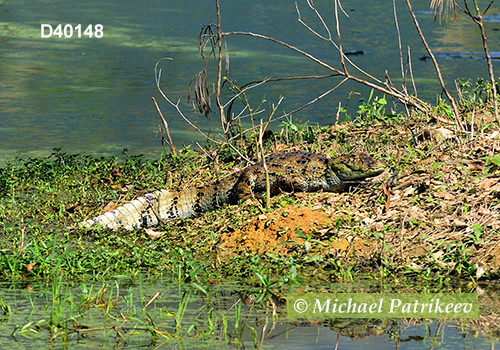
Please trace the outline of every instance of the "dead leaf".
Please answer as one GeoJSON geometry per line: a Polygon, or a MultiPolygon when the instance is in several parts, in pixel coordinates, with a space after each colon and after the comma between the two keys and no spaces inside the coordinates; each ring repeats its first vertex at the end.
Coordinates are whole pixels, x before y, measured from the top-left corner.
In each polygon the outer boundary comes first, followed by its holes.
{"type": "Polygon", "coordinates": [[[116,209],[116,203],[112,201],[111,201],[103,208],[103,212],[106,213],[116,209]]]}
{"type": "Polygon", "coordinates": [[[38,262],[33,262],[35,263],[32,263],[25,265],[25,268],[27,272],[30,272],[35,266],[39,264],[38,262]]]}
{"type": "Polygon", "coordinates": [[[165,232],[159,231],[154,231],[154,230],[150,228],[146,228],[148,229],[145,229],[146,234],[150,236],[150,237],[154,239],[160,237],[165,234],[165,232]]]}
{"type": "Polygon", "coordinates": [[[477,268],[476,273],[476,278],[480,278],[486,271],[485,266],[486,268],[486,264],[483,262],[479,262],[475,264],[476,268],[477,268]]]}
{"type": "Polygon", "coordinates": [[[494,185],[499,182],[499,178],[486,178],[479,182],[477,186],[480,189],[486,189],[494,185]]]}

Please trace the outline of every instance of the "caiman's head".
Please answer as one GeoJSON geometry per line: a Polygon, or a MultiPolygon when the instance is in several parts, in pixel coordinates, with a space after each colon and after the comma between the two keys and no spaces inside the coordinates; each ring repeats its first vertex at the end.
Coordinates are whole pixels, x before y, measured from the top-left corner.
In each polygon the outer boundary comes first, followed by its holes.
{"type": "Polygon", "coordinates": [[[331,170],[343,181],[348,181],[361,180],[379,175],[383,172],[386,166],[383,162],[374,159],[367,153],[356,153],[352,154],[340,156],[331,160],[329,165],[331,170]]]}

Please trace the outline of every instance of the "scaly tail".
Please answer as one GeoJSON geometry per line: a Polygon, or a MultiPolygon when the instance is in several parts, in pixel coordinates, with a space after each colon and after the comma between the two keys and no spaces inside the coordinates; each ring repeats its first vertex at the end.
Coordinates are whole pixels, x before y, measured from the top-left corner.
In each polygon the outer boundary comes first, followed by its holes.
{"type": "MultiPolygon", "coordinates": [[[[140,197],[114,210],[80,223],[78,227],[89,227],[96,224],[113,229],[125,229],[130,230],[150,227],[158,224],[193,216],[214,209],[218,204],[210,198],[202,198],[201,192],[195,188],[189,188],[182,191],[174,191],[160,190],[140,197]]],[[[222,200],[219,204],[223,204],[222,200]]]]}

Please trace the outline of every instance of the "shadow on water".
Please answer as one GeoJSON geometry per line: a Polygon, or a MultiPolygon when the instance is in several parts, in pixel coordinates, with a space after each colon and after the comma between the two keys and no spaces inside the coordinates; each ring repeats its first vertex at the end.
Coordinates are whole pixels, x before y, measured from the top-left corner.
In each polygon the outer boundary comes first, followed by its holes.
{"type": "Polygon", "coordinates": [[[255,287],[239,284],[214,284],[204,287],[194,284],[181,284],[167,280],[118,279],[99,283],[67,283],[56,279],[51,285],[38,282],[0,286],[0,346],[11,349],[40,347],[65,348],[118,348],[157,347],[176,348],[218,348],[237,349],[241,348],[298,349],[356,349],[368,346],[374,349],[436,349],[447,348],[476,349],[495,348],[496,338],[493,334],[483,334],[481,321],[437,320],[339,319],[302,322],[287,320],[283,302],[275,299],[264,299],[262,303],[254,303],[262,291],[255,287]]]}
{"type": "MultiPolygon", "coordinates": [[[[187,3],[179,0],[159,4],[145,1],[100,3],[90,1],[36,2],[16,0],[0,2],[2,17],[0,36],[0,163],[17,156],[28,157],[47,155],[55,147],[62,146],[70,153],[118,155],[125,147],[133,154],[143,153],[149,158],[158,158],[161,152],[160,141],[157,134],[159,119],[151,100],[152,95],[160,99],[154,83],[153,66],[161,57],[169,56],[175,60],[164,66],[164,88],[174,100],[179,99],[187,114],[204,129],[217,132],[217,117],[208,122],[186,103],[188,81],[204,66],[195,48],[200,25],[216,22],[213,2],[195,0],[187,3]],[[105,30],[102,38],[41,38],[40,27],[44,24],[69,23],[75,25],[102,24],[105,30]]],[[[401,84],[397,38],[394,26],[392,3],[380,0],[369,2],[357,0],[344,5],[349,17],[341,19],[344,49],[350,52],[363,53],[351,57],[355,63],[383,81],[386,70],[395,84],[401,84]]],[[[251,31],[275,37],[307,50],[329,63],[338,66],[338,54],[325,42],[316,38],[298,22],[294,4],[284,0],[269,2],[261,0],[250,3],[238,1],[222,2],[223,30],[251,31]]],[[[227,40],[230,54],[230,78],[241,84],[271,76],[275,78],[297,75],[323,74],[328,73],[304,58],[273,44],[250,38],[229,36],[227,40]]],[[[474,79],[487,76],[486,65],[480,60],[447,59],[461,52],[482,52],[481,41],[475,27],[464,18],[443,27],[435,23],[427,1],[414,1],[414,7],[431,45],[440,56],[441,69],[449,85],[457,78],[474,79]]],[[[398,14],[404,47],[411,47],[414,74],[420,97],[433,103],[440,91],[431,62],[421,58],[426,56],[405,6],[400,5],[398,14]]],[[[249,94],[253,104],[258,105],[264,97],[271,104],[285,95],[282,111],[288,112],[309,101],[336,84],[340,80],[317,80],[268,85],[249,94]]],[[[293,116],[295,121],[324,125],[334,123],[339,102],[346,106],[350,91],[356,92],[348,107],[348,113],[355,117],[358,97],[367,97],[371,91],[363,86],[347,83],[320,102],[293,116]]],[[[161,106],[169,122],[174,140],[178,144],[200,140],[200,136],[183,123],[173,110],[162,102],[161,106]]],[[[500,28],[495,9],[491,7],[486,25],[487,37],[493,36],[500,28]]],[[[298,2],[304,20],[319,30],[321,26],[304,2],[298,2]]],[[[333,29],[333,2],[316,4],[333,29]]],[[[491,41],[491,52],[499,51],[498,43],[491,41]]]]}

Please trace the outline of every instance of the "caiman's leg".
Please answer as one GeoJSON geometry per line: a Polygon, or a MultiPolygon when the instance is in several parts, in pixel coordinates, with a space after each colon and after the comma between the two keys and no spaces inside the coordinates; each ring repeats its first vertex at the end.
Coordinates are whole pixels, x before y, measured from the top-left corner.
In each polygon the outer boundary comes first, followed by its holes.
{"type": "Polygon", "coordinates": [[[259,175],[257,170],[251,168],[247,168],[246,170],[241,173],[236,182],[233,188],[233,192],[237,201],[243,201],[255,198],[254,195],[255,195],[254,190],[256,183],[256,179],[258,179],[259,175]]]}
{"type": "MultiPolygon", "coordinates": [[[[234,191],[238,200],[255,199],[255,196],[258,196],[266,192],[266,183],[265,170],[255,168],[250,171],[246,171],[241,174],[236,185],[235,186],[234,191]]],[[[276,172],[269,172],[269,180],[271,196],[277,195],[283,192],[307,191],[308,183],[301,177],[290,174],[284,175],[277,174],[276,172]]]]}
{"type": "Polygon", "coordinates": [[[302,192],[307,191],[307,182],[301,177],[296,176],[292,175],[279,175],[281,176],[276,176],[276,180],[274,182],[271,187],[271,195],[277,195],[284,192],[302,192]]]}

